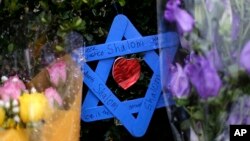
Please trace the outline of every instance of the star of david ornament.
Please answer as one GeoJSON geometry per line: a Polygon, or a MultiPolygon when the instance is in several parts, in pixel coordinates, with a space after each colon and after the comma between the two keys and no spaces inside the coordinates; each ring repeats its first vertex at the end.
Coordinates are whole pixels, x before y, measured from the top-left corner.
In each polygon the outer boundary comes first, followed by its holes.
{"type": "MultiPolygon", "coordinates": [[[[81,66],[82,73],[84,78],[83,80],[89,89],[82,106],[82,112],[81,116],[84,121],[88,122],[110,118],[117,118],[124,127],[135,137],[140,137],[144,135],[147,129],[155,109],[158,108],[174,104],[170,94],[167,94],[167,99],[164,101],[162,94],[160,66],[159,56],[154,50],[159,48],[167,54],[168,60],[172,62],[179,42],[177,33],[170,32],[159,35],[154,35],[142,37],[125,15],[117,15],[112,24],[105,44],[101,44],[78,49],[74,51],[72,55],[74,58],[81,66]],[[153,72],[149,85],[144,98],[140,98],[126,101],[120,101],[110,89],[105,85],[113,65],[116,57],[137,53],[141,53],[142,51],[144,54],[143,59],[148,65],[153,72]],[[86,62],[99,61],[95,71],[90,68],[86,62]],[[104,104],[101,106],[97,106],[100,100],[104,104]],[[165,40],[160,41],[158,40],[159,36],[165,40]],[[84,51],[85,60],[81,59],[84,51]],[[138,113],[136,118],[131,114],[138,113]],[[127,40],[122,40],[124,38],[127,40]]],[[[128,85],[122,84],[125,89],[128,85]]],[[[168,68],[168,64],[164,67],[168,68]]],[[[169,71],[164,73],[169,74],[169,71]]]]}

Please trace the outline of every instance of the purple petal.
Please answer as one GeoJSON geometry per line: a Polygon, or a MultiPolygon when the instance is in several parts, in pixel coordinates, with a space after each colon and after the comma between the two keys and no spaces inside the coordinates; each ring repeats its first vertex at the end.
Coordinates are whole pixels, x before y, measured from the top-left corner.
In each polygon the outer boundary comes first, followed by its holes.
{"type": "Polygon", "coordinates": [[[239,15],[237,15],[234,11],[233,13],[233,20],[231,34],[231,38],[234,40],[236,40],[239,34],[240,28],[240,19],[239,15]]]}
{"type": "Polygon", "coordinates": [[[166,6],[166,11],[165,9],[164,15],[165,19],[170,22],[177,22],[177,26],[180,33],[186,32],[190,32],[193,29],[194,21],[193,17],[187,12],[179,7],[180,3],[180,0],[169,0],[166,6]]]}
{"type": "Polygon", "coordinates": [[[249,73],[250,73],[250,62],[249,64],[250,56],[250,41],[248,41],[241,52],[240,57],[240,63],[243,68],[249,73]]]}
{"type": "Polygon", "coordinates": [[[190,32],[193,28],[194,24],[194,20],[192,16],[188,15],[190,14],[186,12],[186,11],[179,8],[177,10],[176,8],[175,14],[176,20],[178,24],[178,26],[182,32],[190,32]]]}
{"type": "Polygon", "coordinates": [[[172,77],[170,83],[170,89],[172,93],[175,97],[180,98],[188,96],[189,92],[189,81],[187,76],[184,72],[181,66],[177,62],[176,67],[177,65],[177,69],[172,75],[172,77]]]}
{"type": "Polygon", "coordinates": [[[189,79],[196,89],[198,93],[201,98],[207,99],[208,97],[217,96],[221,87],[221,81],[219,76],[215,68],[209,61],[209,60],[202,56],[197,56],[193,55],[191,61],[192,62],[187,63],[184,69],[189,79]]]}
{"type": "Polygon", "coordinates": [[[211,49],[210,51],[206,52],[206,57],[211,64],[212,62],[212,66],[213,64],[217,70],[220,70],[222,67],[222,62],[218,52],[216,48],[211,49]]]}

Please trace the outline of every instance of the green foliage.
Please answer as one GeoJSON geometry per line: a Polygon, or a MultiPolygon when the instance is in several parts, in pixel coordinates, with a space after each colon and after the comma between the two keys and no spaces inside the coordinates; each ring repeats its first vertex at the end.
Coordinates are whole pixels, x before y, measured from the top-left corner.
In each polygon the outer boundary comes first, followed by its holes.
{"type": "MultiPolygon", "coordinates": [[[[155,2],[147,0],[148,1],[116,0],[39,0],[3,0],[0,4],[0,49],[0,55],[3,60],[13,60],[13,53],[18,52],[16,55],[21,58],[25,58],[23,53],[24,49],[29,49],[33,53],[30,57],[37,60],[33,60],[33,65],[41,59],[41,52],[45,45],[49,44],[52,51],[60,55],[65,51],[67,47],[65,44],[65,38],[67,34],[73,31],[79,33],[83,36],[84,41],[86,45],[101,43],[105,42],[111,23],[115,15],[119,13],[123,13],[129,17],[142,34],[151,34],[156,32],[156,15],[155,2]]],[[[13,68],[12,64],[7,64],[1,63],[0,68],[4,68],[3,65],[11,65],[7,68],[13,68]]],[[[2,70],[1,73],[7,72],[8,71],[2,70]]],[[[18,68],[19,62],[16,67],[18,68]]]]}
{"type": "Polygon", "coordinates": [[[125,6],[126,2],[125,0],[118,0],[118,1],[121,6],[125,6]]]}
{"type": "Polygon", "coordinates": [[[99,3],[103,1],[104,0],[81,0],[89,6],[92,7],[99,3]]]}
{"type": "MultiPolygon", "coordinates": [[[[98,2],[99,3],[103,1],[97,1],[93,2],[88,0],[86,4],[81,0],[74,0],[70,1],[62,0],[55,0],[51,1],[45,0],[36,0],[32,1],[26,0],[5,0],[0,2],[0,48],[1,46],[0,55],[2,60],[13,60],[13,53],[15,53],[15,58],[24,58],[23,53],[26,48],[30,49],[30,51],[37,54],[32,54],[31,59],[35,56],[36,61],[35,62],[39,62],[41,51],[45,44],[50,44],[51,49],[58,53],[65,51],[64,39],[65,35],[72,31],[79,32],[82,36],[86,36],[87,43],[92,44],[99,39],[94,39],[94,37],[103,38],[105,37],[107,32],[103,31],[99,26],[103,26],[100,23],[98,26],[97,18],[90,12],[92,9],[102,7],[103,11],[96,11],[96,13],[100,15],[104,12],[110,11],[108,8],[104,10],[103,5],[97,6],[98,2]],[[91,26],[94,22],[96,27],[86,29],[86,26],[91,26]],[[94,34],[93,29],[99,29],[94,34]]],[[[14,62],[6,63],[0,63],[1,74],[8,74],[10,69],[14,70],[14,62]]],[[[21,64],[25,64],[24,59],[20,59],[24,62],[18,62],[15,71],[17,71],[21,64]]],[[[109,2],[111,6],[111,1],[104,1],[109,2]]],[[[33,60],[33,66],[35,64],[33,60]]]]}

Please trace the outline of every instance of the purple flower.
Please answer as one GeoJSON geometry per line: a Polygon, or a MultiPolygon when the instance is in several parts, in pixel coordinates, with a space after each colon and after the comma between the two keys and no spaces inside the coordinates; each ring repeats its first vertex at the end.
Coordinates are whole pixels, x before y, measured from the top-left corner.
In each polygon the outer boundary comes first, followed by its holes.
{"type": "Polygon", "coordinates": [[[228,117],[227,123],[230,125],[235,125],[246,124],[250,124],[250,97],[248,96],[242,96],[244,97],[240,97],[233,105],[231,109],[230,113],[228,117]]]}
{"type": "Polygon", "coordinates": [[[178,98],[180,98],[188,96],[189,92],[189,81],[187,76],[183,70],[184,69],[180,66],[181,65],[177,63],[176,66],[175,70],[172,72],[172,76],[170,82],[170,89],[173,95],[174,96],[178,98]]]}
{"type": "Polygon", "coordinates": [[[180,3],[181,4],[180,0],[169,0],[166,5],[166,9],[164,15],[165,19],[169,21],[170,22],[176,22],[177,24],[178,29],[180,32],[181,33],[186,32],[190,32],[192,29],[194,24],[194,20],[192,16],[189,15],[189,13],[179,7],[180,3]]]}
{"type": "Polygon", "coordinates": [[[231,33],[231,37],[233,40],[237,40],[238,36],[239,36],[240,26],[240,19],[239,15],[236,14],[236,12],[233,12],[233,17],[232,26],[231,33]]]}
{"type": "Polygon", "coordinates": [[[222,65],[222,61],[219,54],[217,49],[216,48],[212,48],[212,49],[206,52],[205,54],[206,58],[210,61],[209,62],[213,64],[217,70],[221,70],[223,66],[222,65]]]}
{"type": "Polygon", "coordinates": [[[231,112],[228,118],[227,123],[231,125],[237,125],[241,123],[242,122],[238,119],[240,119],[240,115],[236,113],[232,112],[231,112]]]}
{"type": "Polygon", "coordinates": [[[240,57],[240,63],[245,70],[249,73],[250,73],[250,61],[249,63],[250,57],[250,41],[248,41],[247,44],[246,44],[241,52],[240,57]]]}
{"type": "Polygon", "coordinates": [[[206,99],[213,96],[217,96],[221,87],[221,81],[217,72],[213,64],[206,58],[202,56],[192,55],[191,55],[190,59],[191,59],[186,65],[184,69],[192,84],[193,84],[197,91],[200,97],[206,99]]]}
{"type": "Polygon", "coordinates": [[[209,12],[211,12],[213,8],[214,4],[213,6],[213,3],[211,3],[211,0],[206,0],[206,6],[209,12]]]}
{"type": "Polygon", "coordinates": [[[167,21],[168,20],[170,22],[174,22],[176,20],[175,13],[174,13],[176,9],[178,9],[180,4],[181,4],[180,0],[169,0],[166,5],[166,9],[164,15],[167,21]]]}

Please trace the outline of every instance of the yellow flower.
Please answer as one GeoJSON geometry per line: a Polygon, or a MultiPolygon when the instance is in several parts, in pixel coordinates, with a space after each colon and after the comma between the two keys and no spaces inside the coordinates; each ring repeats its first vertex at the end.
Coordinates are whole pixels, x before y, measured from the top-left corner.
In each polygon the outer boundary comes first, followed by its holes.
{"type": "Polygon", "coordinates": [[[5,112],[3,108],[1,106],[0,109],[0,127],[2,125],[5,119],[5,112]]]}
{"type": "Polygon", "coordinates": [[[14,128],[16,124],[16,123],[13,119],[9,118],[8,118],[6,122],[6,123],[5,127],[10,128],[14,128]]]}
{"type": "Polygon", "coordinates": [[[25,93],[21,96],[19,100],[20,100],[20,117],[22,121],[26,123],[31,122],[36,122],[41,120],[45,118],[46,113],[45,113],[48,109],[48,101],[44,94],[43,93],[39,93],[35,92],[36,93],[29,94],[25,93]]]}

